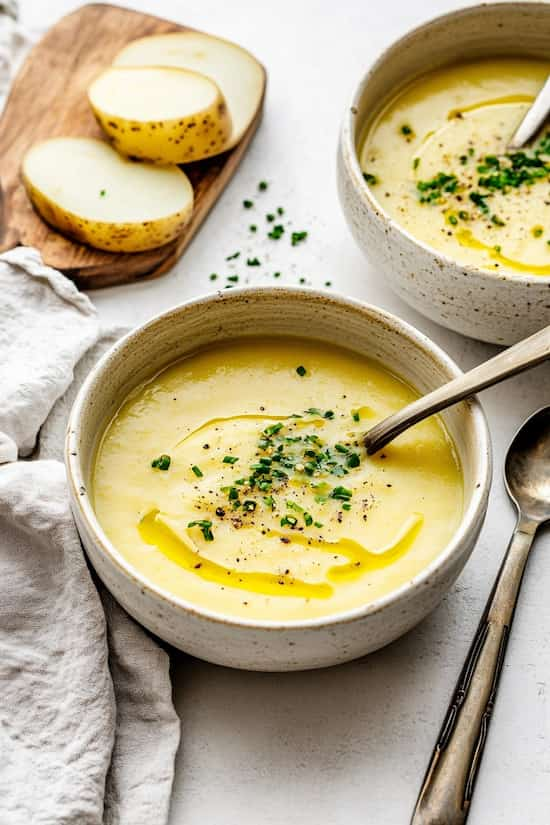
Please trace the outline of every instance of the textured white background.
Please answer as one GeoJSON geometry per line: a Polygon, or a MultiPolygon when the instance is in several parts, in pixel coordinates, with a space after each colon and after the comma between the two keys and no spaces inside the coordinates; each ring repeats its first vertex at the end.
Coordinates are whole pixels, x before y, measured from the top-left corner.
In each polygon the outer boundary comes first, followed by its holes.
{"type": "MultiPolygon", "coordinates": [[[[512,435],[527,415],[550,400],[550,369],[548,364],[482,395],[489,416],[495,452],[495,478],[487,522],[476,551],[453,591],[423,624],[393,645],[363,660],[326,671],[276,675],[236,672],[181,657],[175,662],[176,701],[183,721],[183,743],[178,763],[171,825],[406,825],[454,683],[515,519],[502,485],[502,458],[512,435]]],[[[422,318],[391,294],[381,275],[366,264],[349,235],[340,210],[335,187],[335,153],[340,120],[355,83],[380,50],[412,26],[457,6],[446,0],[341,0],[337,3],[320,0],[199,0],[133,0],[133,6],[234,40],[253,50],[269,70],[269,86],[263,124],[239,171],[185,255],[172,272],[153,282],[96,292],[91,295],[105,319],[135,323],[210,288],[209,272],[226,272],[224,257],[239,248],[271,259],[265,273],[281,270],[284,282],[296,284],[300,275],[319,287],[331,279],[335,289],[386,308],[412,322],[443,346],[465,370],[491,355],[495,348],[461,338],[422,318]],[[294,250],[287,242],[246,244],[251,214],[242,212],[241,199],[254,195],[258,179],[270,180],[258,218],[271,206],[283,205],[298,229],[309,229],[308,243],[294,250]]],[[[471,825],[549,825],[550,813],[550,535],[540,537],[527,574],[470,819],[471,825]]],[[[21,0],[23,23],[41,30],[80,4],[71,0],[21,0]]],[[[262,268],[255,279],[269,284],[262,268]]]]}

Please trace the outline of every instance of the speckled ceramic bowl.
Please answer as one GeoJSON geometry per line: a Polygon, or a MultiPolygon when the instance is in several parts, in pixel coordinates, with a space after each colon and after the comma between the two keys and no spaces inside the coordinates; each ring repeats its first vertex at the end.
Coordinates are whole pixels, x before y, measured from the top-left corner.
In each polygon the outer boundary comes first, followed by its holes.
{"type": "Polygon", "coordinates": [[[107,424],[127,394],[151,375],[196,349],[231,338],[256,335],[300,336],[337,344],[372,357],[416,386],[421,391],[428,391],[460,374],[458,367],[433,343],[413,328],[389,314],[357,302],[301,289],[269,288],[228,291],[189,302],[162,315],[123,338],[95,367],[79,393],[70,417],[66,445],[66,464],[74,517],[88,556],[99,576],[125,609],[147,628],[176,647],[207,660],[234,667],[263,670],[288,670],[320,667],[343,662],[377,649],[404,633],[433,609],[458,576],[473,548],[486,512],[491,467],[490,446],[485,417],[477,401],[464,402],[445,413],[445,420],[459,454],[464,474],[465,511],[459,527],[451,542],[421,574],[387,596],[365,606],[331,617],[285,622],[247,620],[221,615],[176,597],[152,584],[127,562],[108,539],[96,517],[90,490],[90,476],[97,444],[107,424]]]}
{"type": "Polygon", "coordinates": [[[344,117],[338,156],[338,180],[341,203],[353,235],[366,256],[387,279],[397,294],[418,311],[445,326],[474,338],[500,344],[511,344],[550,323],[550,277],[523,274],[509,275],[460,264],[416,239],[389,217],[364,182],[358,160],[358,144],[383,103],[407,82],[426,72],[456,61],[492,56],[531,56],[547,59],[550,52],[550,5],[546,3],[514,3],[478,5],[442,16],[412,31],[385,51],[363,78],[344,117]]]}

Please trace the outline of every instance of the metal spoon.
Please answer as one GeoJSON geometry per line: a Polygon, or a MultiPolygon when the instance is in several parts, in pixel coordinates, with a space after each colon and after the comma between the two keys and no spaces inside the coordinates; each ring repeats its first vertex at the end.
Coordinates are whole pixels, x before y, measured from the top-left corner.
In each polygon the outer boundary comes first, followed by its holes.
{"type": "Polygon", "coordinates": [[[375,453],[408,428],[428,417],[479,391],[538,364],[550,357],[550,325],[526,339],[503,351],[496,356],[468,372],[415,401],[371,428],[364,436],[364,441],[368,454],[375,453]]]}
{"type": "Polygon", "coordinates": [[[462,825],[468,817],[473,790],[485,743],[523,574],[534,537],[539,526],[550,519],[550,407],[545,407],[530,417],[518,431],[508,451],[505,464],[505,479],[507,490],[517,509],[518,520],[504,559],[465,662],[436,744],[416,805],[410,825],[462,825]]]}
{"type": "Polygon", "coordinates": [[[549,77],[521,122],[511,139],[507,148],[512,151],[520,149],[534,137],[548,117],[550,113],[550,77],[549,77]]]}

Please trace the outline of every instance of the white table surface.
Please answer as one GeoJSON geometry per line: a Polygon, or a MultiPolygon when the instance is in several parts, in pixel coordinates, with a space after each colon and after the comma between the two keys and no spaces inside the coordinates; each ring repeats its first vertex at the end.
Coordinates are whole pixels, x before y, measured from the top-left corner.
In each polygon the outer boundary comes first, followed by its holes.
{"type": "MultiPolygon", "coordinates": [[[[264,674],[233,671],[180,656],[174,663],[175,696],[183,727],[170,825],[407,825],[444,711],[515,519],[502,485],[502,458],[512,435],[527,415],[549,401],[549,364],[483,394],[494,443],[495,476],[487,520],[477,549],[451,593],[428,619],[402,639],[365,659],[325,671],[285,674],[264,674]]],[[[179,0],[132,0],[133,6],[234,40],[253,50],[269,70],[269,83],[264,121],[243,164],[183,258],[168,275],[147,283],[93,292],[91,297],[105,319],[137,324],[164,309],[211,288],[209,272],[225,273],[224,257],[239,248],[264,258],[271,250],[270,271],[281,270],[283,283],[297,283],[300,275],[318,287],[331,279],[334,289],[374,303],[410,321],[434,339],[466,369],[489,357],[495,349],[453,334],[418,315],[391,293],[379,274],[367,264],[353,242],[340,211],[335,184],[335,155],[340,119],[356,81],[380,50],[410,27],[456,6],[452,0],[340,0],[336,5],[325,0],[202,0],[196,4],[179,0]],[[242,210],[242,198],[254,197],[258,180],[269,180],[259,217],[272,206],[283,205],[298,229],[309,229],[309,239],[301,247],[247,242],[250,215],[242,210]]],[[[548,825],[550,815],[550,534],[540,536],[528,569],[469,822],[473,825],[548,825]]],[[[70,0],[21,0],[23,23],[41,30],[81,3],[70,0]]],[[[256,278],[263,283],[273,283],[260,269],[256,278]]]]}

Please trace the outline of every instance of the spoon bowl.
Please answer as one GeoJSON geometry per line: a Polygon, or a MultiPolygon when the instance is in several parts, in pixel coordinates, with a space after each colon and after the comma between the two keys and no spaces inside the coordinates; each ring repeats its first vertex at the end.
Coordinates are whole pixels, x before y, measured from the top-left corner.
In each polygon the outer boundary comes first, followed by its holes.
{"type": "Polygon", "coordinates": [[[508,492],[520,512],[530,520],[540,524],[550,519],[550,407],[544,407],[533,414],[517,433],[509,448],[505,464],[505,481],[508,492]]]}

